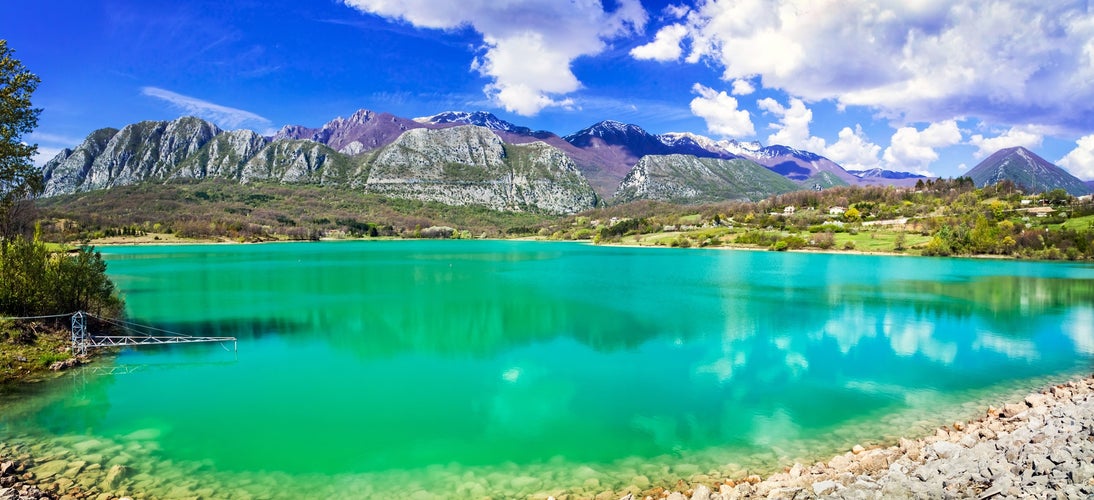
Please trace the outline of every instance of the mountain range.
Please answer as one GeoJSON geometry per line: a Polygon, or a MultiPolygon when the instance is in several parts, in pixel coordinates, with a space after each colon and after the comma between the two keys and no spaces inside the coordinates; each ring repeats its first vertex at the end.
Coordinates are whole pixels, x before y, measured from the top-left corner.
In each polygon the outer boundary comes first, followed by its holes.
{"type": "MultiPolygon", "coordinates": [[[[107,128],[94,131],[75,149],[65,149],[43,167],[47,197],[141,182],[166,182],[176,179],[227,178],[241,183],[258,182],[307,183],[347,187],[396,197],[436,201],[455,205],[474,204],[502,210],[522,210],[568,214],[601,204],[642,199],[658,199],[680,203],[756,199],[793,190],[848,185],[914,185],[923,176],[877,169],[851,173],[823,156],[785,146],[712,139],[691,133],[651,134],[636,125],[606,120],[564,137],[512,124],[486,112],[448,112],[412,119],[362,109],[345,118],[339,117],[317,128],[289,124],[268,138],[249,130],[225,131],[197,117],[141,122],[118,129],[107,128]]],[[[1040,184],[1015,182],[1037,188],[1040,184]]]]}

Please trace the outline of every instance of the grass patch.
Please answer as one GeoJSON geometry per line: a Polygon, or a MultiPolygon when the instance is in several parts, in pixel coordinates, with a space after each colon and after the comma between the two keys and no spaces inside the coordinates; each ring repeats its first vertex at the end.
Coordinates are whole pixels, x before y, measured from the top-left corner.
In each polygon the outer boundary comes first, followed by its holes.
{"type": "Polygon", "coordinates": [[[1069,219],[1061,224],[1060,227],[1073,230],[1087,230],[1094,229],[1094,215],[1087,215],[1089,216],[1078,217],[1069,219]]]}
{"type": "MultiPolygon", "coordinates": [[[[896,244],[900,234],[899,232],[888,231],[864,232],[853,234],[849,232],[834,234],[836,248],[846,248],[849,241],[855,250],[869,252],[900,252],[896,244]]],[[[927,244],[931,238],[917,233],[904,233],[904,251],[921,247],[927,244]]]]}

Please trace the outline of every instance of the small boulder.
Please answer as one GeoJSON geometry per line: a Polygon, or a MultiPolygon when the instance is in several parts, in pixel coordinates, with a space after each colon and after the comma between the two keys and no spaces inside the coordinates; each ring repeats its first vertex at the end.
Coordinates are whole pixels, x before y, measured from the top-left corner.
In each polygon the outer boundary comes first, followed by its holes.
{"type": "Polygon", "coordinates": [[[839,489],[841,485],[835,481],[829,480],[820,481],[813,484],[813,488],[814,494],[818,496],[827,495],[833,493],[839,489]]]}
{"type": "Polygon", "coordinates": [[[110,489],[117,488],[123,478],[124,479],[128,471],[128,467],[121,465],[114,465],[108,471],[105,478],[105,486],[110,489]]]}
{"type": "Polygon", "coordinates": [[[1039,394],[1032,394],[1026,397],[1024,401],[1029,407],[1033,408],[1037,408],[1046,406],[1051,403],[1053,398],[1050,395],[1037,393],[1039,394]]]}
{"type": "Polygon", "coordinates": [[[945,459],[951,458],[960,452],[963,448],[962,446],[946,441],[940,441],[930,445],[928,449],[940,458],[945,459]]]}
{"type": "Polygon", "coordinates": [[[35,468],[35,474],[38,479],[43,480],[51,478],[59,474],[68,468],[68,463],[63,460],[54,460],[45,463],[35,468]]]}

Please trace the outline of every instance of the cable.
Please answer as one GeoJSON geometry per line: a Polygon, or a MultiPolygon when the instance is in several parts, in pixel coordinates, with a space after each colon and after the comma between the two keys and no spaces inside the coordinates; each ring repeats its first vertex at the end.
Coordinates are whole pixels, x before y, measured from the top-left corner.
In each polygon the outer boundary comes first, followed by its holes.
{"type": "MultiPolygon", "coordinates": [[[[89,316],[125,329],[133,332],[137,328],[142,328],[153,331],[164,333],[170,335],[184,338],[192,336],[179,333],[146,325],[130,322],[123,320],[113,320],[100,317],[89,313],[84,313],[89,316]]],[[[137,331],[147,336],[153,336],[145,332],[137,331]]]]}

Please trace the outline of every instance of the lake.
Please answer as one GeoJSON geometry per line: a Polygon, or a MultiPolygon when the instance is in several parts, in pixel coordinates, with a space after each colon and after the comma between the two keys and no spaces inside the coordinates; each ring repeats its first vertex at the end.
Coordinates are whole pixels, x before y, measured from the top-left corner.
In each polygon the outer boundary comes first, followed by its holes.
{"type": "Polygon", "coordinates": [[[129,493],[227,498],[374,497],[459,498],[543,496],[568,492],[584,496],[634,485],[648,487],[779,470],[795,461],[811,463],[859,444],[882,444],[981,414],[987,405],[1090,370],[1094,345],[1094,266],[1087,264],[716,250],[603,247],[572,243],[493,241],[390,241],[275,244],[115,247],[101,249],[126,300],[128,320],[169,332],[238,337],[238,353],[230,345],[202,344],[133,348],[57,379],[3,396],[0,441],[25,444],[45,456],[126,467],[124,474],[94,485],[129,493]]]}

